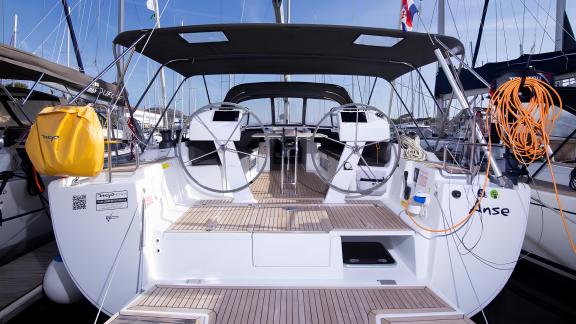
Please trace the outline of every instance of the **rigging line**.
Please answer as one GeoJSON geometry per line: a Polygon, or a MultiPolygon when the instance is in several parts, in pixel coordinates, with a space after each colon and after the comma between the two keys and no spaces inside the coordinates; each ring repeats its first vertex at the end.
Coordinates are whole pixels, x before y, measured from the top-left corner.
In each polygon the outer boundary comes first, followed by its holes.
{"type": "MultiPolygon", "coordinates": [[[[526,6],[523,7],[522,24],[522,36],[521,40],[523,45],[525,41],[525,18],[526,6]]],[[[536,17],[535,19],[537,19],[536,17]]]]}
{"type": "MultiPolygon", "coordinates": [[[[468,248],[466,244],[464,243],[462,238],[456,232],[454,233],[460,242],[462,247],[469,252],[465,254],[469,254],[471,255],[484,264],[496,270],[501,270],[503,271],[512,270],[512,268],[503,268],[504,266],[513,265],[526,258],[530,254],[522,256],[515,260],[507,262],[498,262],[492,261],[481,256],[468,248]]],[[[445,218],[445,212],[440,204],[440,210],[445,218]]],[[[543,224],[542,222],[541,232],[543,232],[543,224]]],[[[449,185],[451,185],[451,181],[449,178],[449,185]]],[[[524,214],[527,219],[528,215],[524,214]]],[[[468,190],[467,193],[471,193],[468,190]]],[[[516,192],[517,196],[519,194],[516,192]]],[[[451,235],[451,233],[446,235],[451,235]]],[[[451,209],[448,210],[451,212],[451,209]]],[[[478,199],[478,197],[475,198],[478,199]]],[[[450,203],[449,206],[450,209],[450,203]]]]}
{"type": "MultiPolygon", "coordinates": [[[[486,324],[488,324],[489,323],[482,307],[482,303],[475,288],[469,272],[468,268],[465,263],[463,255],[458,251],[459,257],[461,261],[463,268],[464,266],[465,273],[467,277],[473,292],[478,303],[478,307],[481,308],[481,312],[483,316],[483,318],[486,324]]],[[[456,247],[456,241],[454,237],[452,235],[452,239],[456,247]]],[[[443,221],[448,221],[444,219],[443,221]]],[[[445,216],[444,214],[441,215],[445,216]]],[[[452,263],[451,266],[453,266],[452,263]]],[[[451,257],[450,260],[451,262],[451,257]]]]}
{"type": "Polygon", "coordinates": [[[134,221],[135,217],[140,209],[140,204],[138,204],[128,226],[128,227],[123,237],[119,247],[115,256],[113,262],[112,266],[107,275],[104,283],[105,289],[102,301],[99,306],[98,311],[95,318],[94,323],[95,324],[97,323],[100,314],[101,314],[104,303],[108,295],[109,289],[116,271],[119,259],[122,253],[124,245],[134,221]]]}
{"type": "MultiPolygon", "coordinates": [[[[114,0],[109,0],[108,13],[106,23],[106,29],[105,40],[105,44],[108,44],[108,40],[109,30],[110,30],[108,27],[110,23],[111,12],[112,2],[114,0]]],[[[136,9],[135,12],[137,13],[136,9]]]]}
{"type": "MultiPolygon", "coordinates": [[[[539,26],[543,29],[545,33],[549,38],[552,42],[555,42],[555,38],[552,37],[546,30],[542,25],[541,22],[539,22],[530,9],[528,9],[526,5],[524,0],[519,0],[523,3],[524,9],[528,11],[530,15],[534,18],[539,26]]],[[[564,53],[563,51],[560,52],[564,53]]],[[[562,28],[564,29],[563,26],[562,28]]]]}
{"type": "MultiPolygon", "coordinates": [[[[87,17],[85,28],[85,32],[84,43],[86,42],[88,34],[91,29],[89,26],[90,26],[90,24],[92,16],[92,11],[93,3],[95,2],[90,2],[88,14],[88,19],[87,17]]],[[[96,2],[100,3],[100,1],[98,1],[96,2]]],[[[94,26],[93,24],[92,26],[94,26]]],[[[80,35],[81,37],[81,34],[80,35]]]]}
{"type": "MultiPolygon", "coordinates": [[[[114,103],[109,103],[113,106],[117,106],[116,105],[120,97],[120,94],[124,93],[125,88],[128,81],[130,81],[136,68],[139,64],[140,60],[145,55],[139,55],[127,79],[125,77],[128,65],[122,74],[122,78],[121,82],[122,86],[117,95],[114,103]]],[[[147,37],[146,41],[142,48],[142,54],[147,47],[147,46],[154,32],[158,27],[157,21],[147,37]]],[[[166,8],[170,2],[170,0],[167,1],[159,15],[158,22],[163,15],[166,8]]],[[[135,48],[132,48],[132,53],[129,60],[131,60],[133,53],[134,55],[135,48]]]]}
{"type": "Polygon", "coordinates": [[[205,75],[202,75],[204,87],[205,87],[205,90],[209,104],[211,104],[210,94],[209,93],[206,80],[205,75]]]}
{"type": "MultiPolygon", "coordinates": [[[[406,89],[411,91],[415,91],[423,97],[426,97],[434,101],[434,98],[427,94],[423,92],[420,92],[416,89],[402,83],[398,82],[395,84],[400,85],[401,89],[402,87],[401,91],[403,91],[403,88],[407,88],[406,89]]],[[[447,107],[450,108],[452,108],[459,111],[467,109],[468,108],[462,108],[452,103],[453,101],[452,99],[451,102],[447,107]]]]}
{"type": "MultiPolygon", "coordinates": [[[[53,59],[56,55],[56,46],[57,42],[53,42],[52,51],[49,57],[53,59]]],[[[66,34],[66,26],[64,26],[63,35],[62,37],[64,37],[64,34],[66,34]]],[[[59,20],[60,19],[62,18],[63,12],[62,13],[61,11],[59,20]]],[[[57,39],[59,33],[56,33],[56,41],[57,41],[58,37],[57,39]]],[[[58,30],[59,30],[59,25],[58,28],[57,26],[58,30]]],[[[59,56],[59,53],[58,54],[59,56]]]]}
{"type": "Polygon", "coordinates": [[[497,20],[498,14],[498,6],[494,6],[495,10],[495,15],[496,17],[495,22],[496,26],[495,31],[496,29],[495,38],[495,52],[496,62],[498,62],[498,52],[499,48],[498,39],[498,18],[497,20]]]}
{"type": "MultiPolygon", "coordinates": [[[[87,44],[87,38],[88,34],[90,34],[97,25],[97,19],[94,23],[89,25],[89,20],[87,23],[86,27],[86,31],[84,40],[84,44],[87,44]]],[[[88,46],[85,46],[80,49],[80,53],[83,53],[84,51],[88,46]]],[[[98,3],[100,3],[99,1],[98,3]]]]}
{"type": "Polygon", "coordinates": [[[55,9],[59,4],[60,2],[57,0],[55,2],[55,3],[49,11],[41,18],[27,35],[19,42],[19,46],[20,48],[23,44],[28,38],[30,36],[34,33],[39,26],[55,9]]]}
{"type": "MultiPolygon", "coordinates": [[[[545,33],[543,31],[542,36],[539,51],[541,54],[543,45],[545,33]]],[[[546,28],[548,23],[549,17],[550,16],[546,15],[545,26],[546,28]]],[[[548,10],[549,12],[552,2],[552,0],[550,0],[548,3],[548,10]]]]}
{"type": "MultiPolygon", "coordinates": [[[[517,20],[516,16],[516,12],[512,3],[510,2],[508,2],[511,7],[511,10],[513,14],[513,18],[515,25],[517,33],[518,40],[519,39],[521,39],[521,35],[519,26],[517,20]]],[[[522,54],[524,53],[519,53],[522,54]]]]}
{"type": "Polygon", "coordinates": [[[80,18],[80,22],[78,30],[78,35],[81,36],[83,30],[85,13],[86,2],[83,2],[81,7],[80,10],[79,14],[80,18]]]}
{"type": "Polygon", "coordinates": [[[62,52],[62,49],[65,36],[66,38],[67,30],[65,25],[63,31],[59,48],[57,57],[56,62],[57,63],[59,64],[60,57],[62,52]]]}
{"type": "MultiPolygon", "coordinates": [[[[548,11],[544,10],[544,8],[540,6],[540,5],[538,2],[537,4],[545,13],[555,24],[556,25],[561,25],[562,30],[571,38],[576,41],[576,40],[575,36],[571,35],[568,30],[565,29],[563,25],[558,22],[550,15],[548,11]]],[[[524,3],[525,8],[526,7],[525,4],[524,0],[520,0],[524,3]]],[[[528,8],[527,10],[530,12],[530,11],[528,8]]]]}
{"type": "MultiPolygon", "coordinates": [[[[538,29],[534,28],[534,33],[532,45],[530,51],[531,53],[535,53],[534,52],[536,46],[537,34],[537,30],[538,29]]],[[[537,13],[537,18],[539,22],[540,20],[540,10],[538,10],[537,13]]],[[[538,2],[541,0],[535,0],[538,2]]],[[[544,28],[545,30],[545,27],[544,28]]]]}
{"type": "Polygon", "coordinates": [[[358,88],[358,92],[360,97],[360,102],[365,102],[363,101],[362,90],[360,84],[359,78],[356,74],[356,80],[358,88]]]}
{"type": "Polygon", "coordinates": [[[376,83],[378,79],[378,77],[375,77],[371,90],[369,96],[368,100],[367,105],[370,105],[371,100],[376,84],[376,83]]]}
{"type": "MultiPolygon", "coordinates": [[[[100,72],[98,68],[97,59],[98,59],[100,35],[100,26],[99,26],[101,11],[101,3],[102,2],[98,1],[98,6],[96,18],[95,25],[99,27],[97,29],[96,40],[96,44],[94,60],[94,66],[97,71],[100,72]]],[[[87,40],[87,38],[86,37],[85,40],[85,44],[87,40]]]]}
{"type": "Polygon", "coordinates": [[[457,23],[456,23],[452,10],[450,3],[450,0],[446,0],[447,5],[449,10],[450,15],[455,28],[458,39],[462,39],[461,38],[457,23]]]}
{"type": "Polygon", "coordinates": [[[247,0],[243,0],[242,3],[241,12],[241,16],[240,21],[242,24],[244,17],[245,1],[247,0]]]}
{"type": "MultiPolygon", "coordinates": [[[[49,35],[42,41],[40,45],[37,46],[35,50],[31,51],[32,52],[36,52],[39,48],[43,46],[45,42],[47,42],[54,33],[59,29],[61,24],[66,21],[65,17],[59,21],[57,26],[53,28],[49,35]]],[[[72,14],[72,13],[78,5],[82,3],[85,0],[79,0],[77,3],[70,8],[70,14],[72,14]]]]}
{"type": "Polygon", "coordinates": [[[497,1],[500,8],[500,17],[501,21],[502,31],[504,38],[505,47],[506,57],[507,62],[509,59],[508,45],[507,38],[504,25],[503,13],[502,6],[502,2],[497,0],[495,1],[497,1]]]}
{"type": "MultiPolygon", "coordinates": [[[[432,19],[434,16],[437,8],[438,2],[438,0],[435,0],[432,13],[430,17],[430,22],[428,28],[425,30],[431,30],[432,26],[434,20],[432,19]]],[[[424,22],[421,24],[425,27],[426,26],[424,22]]],[[[421,16],[420,13],[418,14],[419,18],[421,16]]]]}
{"type": "MultiPolygon", "coordinates": [[[[57,28],[56,26],[57,31],[54,36],[55,39],[53,43],[52,41],[52,48],[51,53],[46,56],[53,60],[56,55],[56,48],[59,32],[60,29],[58,25],[57,28]]],[[[60,12],[58,20],[62,19],[63,13],[64,12],[60,12]]],[[[44,48],[42,45],[41,53],[42,51],[42,55],[44,55],[44,48]]],[[[64,29],[63,33],[65,33],[66,26],[64,29]]]]}

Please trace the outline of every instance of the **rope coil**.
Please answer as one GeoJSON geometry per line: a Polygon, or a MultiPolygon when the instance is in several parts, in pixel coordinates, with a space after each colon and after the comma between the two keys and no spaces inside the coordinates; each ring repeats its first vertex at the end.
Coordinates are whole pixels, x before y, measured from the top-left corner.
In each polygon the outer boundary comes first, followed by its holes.
{"type": "Polygon", "coordinates": [[[410,160],[417,161],[423,161],[427,160],[427,156],[424,150],[420,144],[420,140],[419,136],[415,135],[415,139],[405,134],[400,134],[400,140],[402,151],[401,149],[403,158],[410,160]]]}
{"type": "Polygon", "coordinates": [[[553,169],[549,156],[549,147],[550,135],[554,127],[555,122],[562,112],[562,100],[554,88],[545,82],[535,78],[525,78],[524,87],[531,92],[531,97],[528,103],[523,103],[519,95],[522,81],[520,78],[515,78],[501,85],[494,93],[489,103],[486,121],[487,129],[493,119],[496,129],[504,145],[508,147],[519,162],[525,165],[545,158],[548,165],[562,222],[572,250],[576,255],[576,246],[572,237],[561,203],[553,169]],[[555,102],[559,103],[557,108],[555,102]]]}
{"type": "Polygon", "coordinates": [[[528,103],[523,103],[519,95],[521,83],[521,78],[515,78],[501,85],[494,93],[489,103],[488,110],[494,122],[499,136],[505,146],[509,147],[517,161],[525,165],[535,162],[547,156],[551,131],[562,110],[562,101],[559,95],[549,84],[535,78],[525,78],[524,87],[531,92],[532,96],[528,103]],[[559,108],[555,107],[554,102],[559,102],[559,108]]]}

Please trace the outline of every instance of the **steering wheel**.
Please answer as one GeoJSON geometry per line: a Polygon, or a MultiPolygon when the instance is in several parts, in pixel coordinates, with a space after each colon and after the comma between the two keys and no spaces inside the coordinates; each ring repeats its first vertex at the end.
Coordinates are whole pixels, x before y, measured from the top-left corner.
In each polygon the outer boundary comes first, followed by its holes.
{"type": "Polygon", "coordinates": [[[191,159],[188,157],[182,157],[181,146],[184,131],[181,131],[176,145],[176,152],[179,162],[188,178],[200,187],[206,190],[217,193],[233,193],[247,188],[264,171],[267,161],[267,153],[269,146],[269,139],[266,130],[258,116],[246,108],[234,103],[223,102],[221,103],[211,103],[195,111],[189,118],[187,127],[182,130],[189,128],[192,121],[197,120],[212,138],[216,146],[214,150],[191,159]],[[251,117],[257,122],[250,126],[261,130],[265,141],[266,154],[264,155],[246,152],[228,147],[234,133],[239,129],[246,128],[251,117]],[[242,112],[242,116],[237,122],[232,131],[229,135],[225,136],[226,140],[219,139],[200,117],[201,115],[220,108],[224,108],[229,110],[242,112]],[[226,163],[226,155],[231,153],[238,154],[256,158],[256,165],[259,166],[255,173],[251,172],[247,177],[249,177],[244,184],[233,187],[229,187],[226,163]],[[196,161],[214,154],[218,154],[222,161],[220,166],[221,178],[221,185],[219,188],[210,184],[203,183],[192,174],[190,169],[195,167],[191,165],[196,161]],[[246,119],[246,123],[243,127],[242,124],[246,119]],[[259,159],[264,161],[257,161],[259,159]]]}
{"type": "Polygon", "coordinates": [[[344,146],[350,150],[344,161],[338,166],[331,179],[323,175],[317,162],[317,150],[313,150],[312,159],[313,165],[320,179],[331,188],[344,193],[352,194],[367,195],[378,189],[388,181],[398,166],[401,147],[398,145],[395,151],[395,157],[392,169],[386,176],[378,178],[373,169],[362,155],[362,152],[364,148],[385,143],[387,144],[391,140],[370,142],[359,145],[359,142],[365,142],[358,140],[358,135],[359,117],[361,112],[367,113],[371,112],[380,118],[386,118],[393,131],[393,134],[398,140],[399,134],[397,127],[387,115],[379,109],[375,107],[359,103],[351,103],[333,108],[320,119],[315,128],[313,133],[312,140],[320,138],[334,142],[344,146]],[[318,135],[318,131],[325,120],[336,117],[343,111],[356,113],[354,124],[355,131],[354,140],[352,144],[331,138],[318,135]],[[354,155],[359,157],[359,161],[365,165],[358,165],[358,169],[369,179],[373,179],[379,182],[368,189],[351,190],[348,188],[342,188],[332,183],[337,174],[342,171],[344,166],[348,164],[348,160],[354,155]]]}

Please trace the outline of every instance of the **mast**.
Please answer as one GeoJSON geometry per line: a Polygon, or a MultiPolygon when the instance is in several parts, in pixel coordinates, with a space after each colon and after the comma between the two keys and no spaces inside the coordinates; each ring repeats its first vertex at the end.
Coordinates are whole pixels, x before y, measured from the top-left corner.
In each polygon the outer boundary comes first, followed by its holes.
{"type": "MultiPolygon", "coordinates": [[[[166,108],[167,103],[166,90],[166,83],[165,79],[164,70],[162,67],[160,71],[160,76],[162,91],[162,104],[163,108],[166,108]]],[[[157,28],[161,28],[160,21],[159,8],[158,4],[158,0],[153,0],[154,8],[155,15],[157,28]]],[[[166,118],[164,119],[163,120],[163,127],[165,128],[168,126],[167,123],[168,122],[166,118]]]]}
{"type": "Polygon", "coordinates": [[[64,10],[70,35],[74,49],[74,51],[77,61],[79,69],[80,72],[84,73],[84,66],[82,61],[78,44],[74,30],[72,22],[70,15],[69,7],[67,3],[67,0],[61,0],[64,10]]]}
{"type": "MultiPolygon", "coordinates": [[[[273,5],[275,13],[276,23],[282,24],[286,23],[290,24],[290,0],[287,0],[286,20],[284,14],[284,10],[282,0],[272,0],[273,5]]],[[[285,124],[288,124],[289,118],[289,102],[288,98],[284,98],[284,118],[285,124]]],[[[290,82],[290,76],[286,74],[282,78],[284,82],[290,82]]]]}
{"type": "MultiPolygon", "coordinates": [[[[439,95],[434,99],[437,100],[438,106],[443,110],[438,110],[436,114],[436,124],[438,136],[439,138],[443,137],[445,133],[444,129],[449,115],[449,106],[446,106],[445,101],[439,95]]],[[[439,35],[445,35],[445,0],[438,0],[438,12],[437,31],[439,35]]],[[[439,62],[437,73],[441,73],[440,64],[439,62]]]]}
{"type": "Polygon", "coordinates": [[[564,33],[564,21],[566,6],[566,0],[556,0],[556,8],[555,43],[555,51],[561,51],[562,49],[564,33]]]}
{"type": "Polygon", "coordinates": [[[437,33],[440,35],[444,35],[445,33],[445,0],[438,0],[438,19],[437,23],[438,25],[437,29],[438,29],[437,33]]]}
{"type": "Polygon", "coordinates": [[[16,13],[14,16],[14,21],[13,38],[13,47],[17,47],[17,32],[18,20],[18,16],[16,13]]]}
{"type": "MultiPolygon", "coordinates": [[[[394,95],[394,92],[395,80],[391,80],[391,85],[389,97],[388,115],[389,117],[391,116],[391,112],[394,95]]],[[[398,22],[398,29],[400,29],[401,28],[402,18],[400,15],[398,22]]],[[[400,6],[399,10],[400,14],[402,12],[403,0],[400,0],[400,6]]]]}

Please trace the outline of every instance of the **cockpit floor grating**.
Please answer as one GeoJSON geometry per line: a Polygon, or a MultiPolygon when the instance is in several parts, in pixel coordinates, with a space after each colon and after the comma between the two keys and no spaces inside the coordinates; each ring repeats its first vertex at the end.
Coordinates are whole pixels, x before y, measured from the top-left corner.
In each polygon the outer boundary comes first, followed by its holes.
{"type": "Polygon", "coordinates": [[[365,204],[353,204],[325,205],[308,204],[296,205],[286,204],[268,205],[264,204],[248,205],[200,205],[190,208],[176,221],[169,227],[168,231],[203,232],[328,232],[332,230],[392,230],[401,231],[410,229],[396,214],[382,204],[369,203],[365,204]]]}
{"type": "Polygon", "coordinates": [[[250,189],[258,202],[263,202],[285,200],[284,202],[292,202],[323,199],[327,191],[328,187],[318,176],[313,173],[300,169],[298,173],[298,182],[296,186],[289,184],[284,184],[284,190],[281,190],[281,171],[277,170],[273,170],[269,172],[264,172],[250,185],[250,189]]]}

